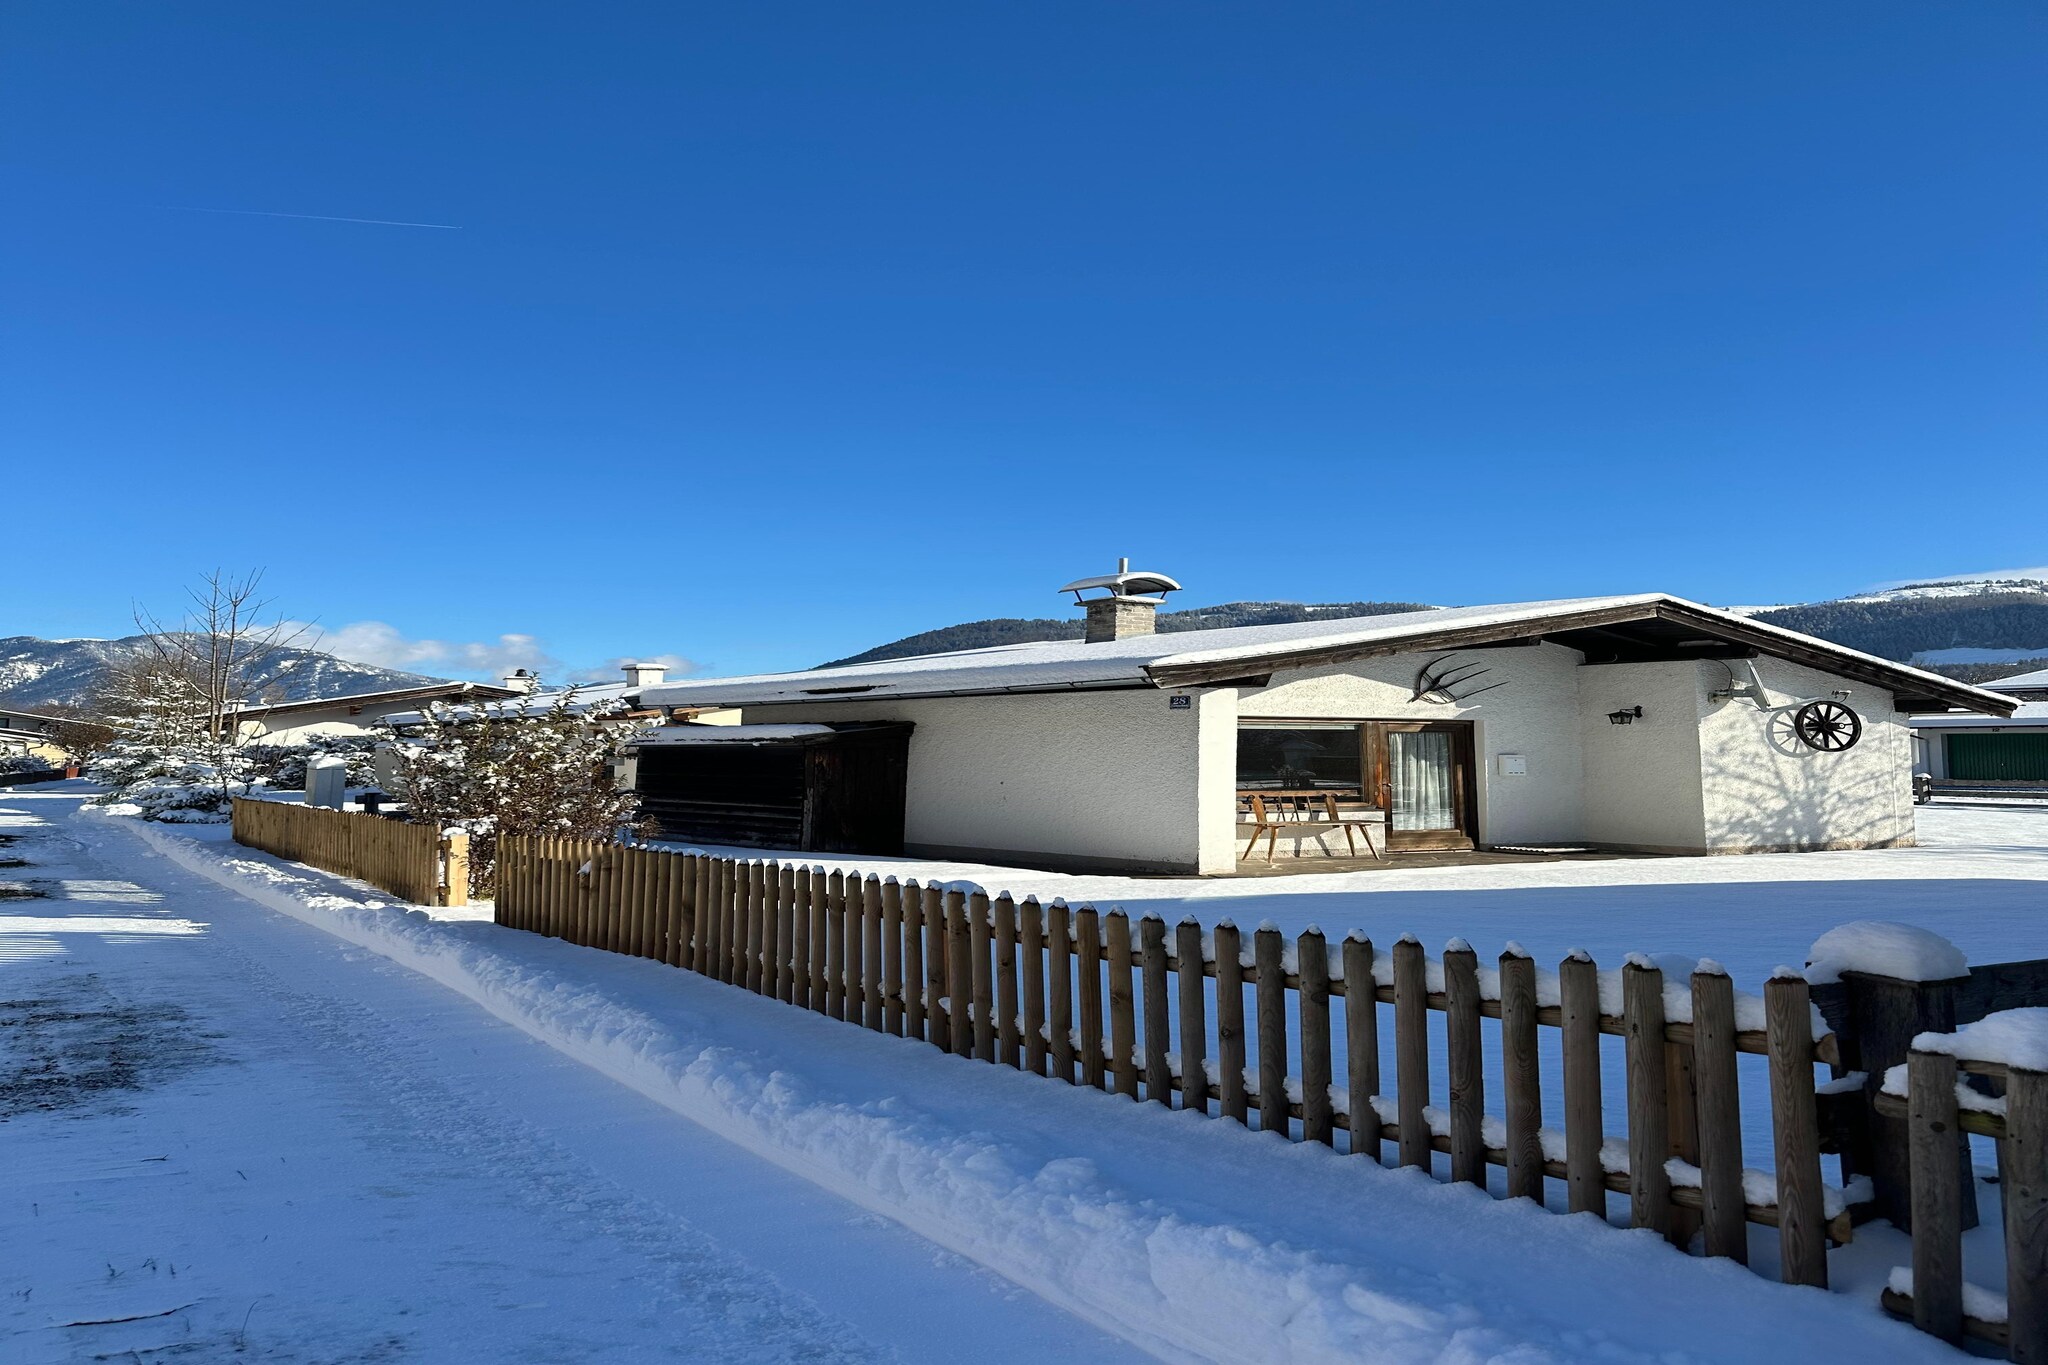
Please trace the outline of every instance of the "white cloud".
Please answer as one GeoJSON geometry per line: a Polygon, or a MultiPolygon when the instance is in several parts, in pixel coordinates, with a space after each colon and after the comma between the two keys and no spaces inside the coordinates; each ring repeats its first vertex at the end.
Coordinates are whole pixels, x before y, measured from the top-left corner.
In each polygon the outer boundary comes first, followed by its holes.
{"type": "Polygon", "coordinates": [[[355,662],[408,671],[436,674],[467,674],[491,680],[519,667],[548,676],[559,672],[561,665],[537,636],[520,633],[503,633],[493,641],[452,641],[409,637],[385,622],[361,621],[330,628],[302,623],[286,623],[303,631],[298,643],[355,662]]]}

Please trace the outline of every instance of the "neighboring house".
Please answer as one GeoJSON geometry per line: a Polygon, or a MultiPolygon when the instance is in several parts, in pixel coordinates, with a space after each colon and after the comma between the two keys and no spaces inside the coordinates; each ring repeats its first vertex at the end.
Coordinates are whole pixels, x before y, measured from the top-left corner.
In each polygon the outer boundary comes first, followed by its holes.
{"type": "Polygon", "coordinates": [[[55,735],[62,722],[58,718],[31,711],[0,707],[0,757],[25,754],[48,761],[54,767],[61,767],[70,760],[68,754],[56,741],[55,735]]]}
{"type": "Polygon", "coordinates": [[[1089,613],[1086,641],[1025,644],[787,674],[680,681],[639,690],[643,707],[742,707],[744,724],[720,743],[657,730],[640,752],[639,788],[668,837],[786,847],[872,851],[1068,868],[1230,873],[1243,850],[1240,814],[1252,792],[1310,791],[1378,809],[1393,850],[1571,845],[1691,853],[1878,847],[1914,841],[1908,715],[1941,707],[2005,715],[2015,699],[1672,596],[1652,594],[1421,611],[1372,617],[1152,635],[1153,615],[1171,578],[1126,572],[1069,585],[1089,613]]]}
{"type": "Polygon", "coordinates": [[[263,706],[246,705],[229,714],[245,743],[296,744],[316,735],[365,735],[375,733],[377,726],[396,713],[414,712],[429,702],[487,702],[521,695],[523,690],[509,677],[506,685],[465,682],[451,682],[263,706]]]}
{"type": "Polygon", "coordinates": [[[2048,790],[2048,670],[2040,670],[1983,684],[1983,689],[2009,697],[2019,704],[2010,716],[1945,713],[1914,716],[1912,722],[1915,744],[1915,770],[1942,782],[2039,786],[2048,790]]]}

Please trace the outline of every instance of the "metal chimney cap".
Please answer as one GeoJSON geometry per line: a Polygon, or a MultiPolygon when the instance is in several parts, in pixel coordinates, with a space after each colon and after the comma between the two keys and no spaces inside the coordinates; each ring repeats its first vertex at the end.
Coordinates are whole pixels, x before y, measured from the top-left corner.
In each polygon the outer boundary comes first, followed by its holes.
{"type": "Polygon", "coordinates": [[[1171,577],[1154,572],[1130,571],[1128,558],[1119,561],[1119,570],[1115,574],[1080,579],[1063,586],[1058,592],[1074,592],[1078,596],[1086,590],[1107,589],[1111,597],[1134,597],[1180,590],[1182,585],[1171,577]]]}

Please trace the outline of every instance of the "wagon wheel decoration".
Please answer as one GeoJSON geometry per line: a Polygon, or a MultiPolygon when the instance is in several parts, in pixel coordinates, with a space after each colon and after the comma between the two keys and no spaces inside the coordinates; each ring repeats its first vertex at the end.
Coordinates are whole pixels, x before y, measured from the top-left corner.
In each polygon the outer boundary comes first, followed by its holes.
{"type": "Polygon", "coordinates": [[[1812,749],[1828,752],[1844,751],[1854,746],[1862,735],[1862,722],[1855,711],[1840,702],[1829,700],[1807,702],[1793,713],[1792,727],[1799,740],[1812,749]]]}

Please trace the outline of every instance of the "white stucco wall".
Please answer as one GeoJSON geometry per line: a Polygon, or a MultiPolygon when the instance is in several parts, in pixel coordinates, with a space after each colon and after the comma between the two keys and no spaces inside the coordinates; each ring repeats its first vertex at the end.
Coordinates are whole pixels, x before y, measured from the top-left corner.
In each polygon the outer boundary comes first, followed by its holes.
{"type": "Polygon", "coordinates": [[[1578,698],[1573,732],[1582,750],[1584,789],[1582,825],[1575,838],[1594,844],[1632,848],[1703,851],[1705,819],[1700,777],[1701,686],[1697,662],[1666,663],[1594,665],[1576,669],[1578,698]],[[1609,712],[1641,706],[1645,714],[1623,726],[1608,720],[1609,712]]]}
{"type": "Polygon", "coordinates": [[[1470,721],[1474,728],[1480,842],[1491,844],[1564,841],[1581,838],[1582,770],[1579,751],[1577,652],[1547,645],[1459,652],[1458,661],[1477,663],[1491,671],[1471,685],[1505,683],[1463,702],[1444,704],[1412,698],[1419,668],[1440,654],[1410,654],[1363,660],[1339,666],[1275,674],[1267,687],[1241,692],[1235,709],[1239,718],[1470,721]],[[1527,775],[1502,776],[1500,756],[1518,754],[1526,761],[1527,775]]]}
{"type": "Polygon", "coordinates": [[[1914,809],[1911,797],[1912,750],[1909,718],[1895,711],[1892,693],[1782,660],[1759,659],[1756,666],[1773,704],[1829,696],[1833,689],[1848,689],[1847,703],[1863,719],[1863,738],[1849,751],[1827,752],[1810,749],[1790,736],[1790,709],[1761,713],[1744,701],[1704,704],[1704,692],[1720,685],[1726,675],[1713,665],[1703,665],[1703,714],[1700,723],[1701,773],[1706,847],[1713,851],[1829,848],[1912,843],[1914,836],[1914,809]]]}
{"type": "MultiPolygon", "coordinates": [[[[890,720],[915,723],[910,742],[905,837],[912,852],[1081,867],[1117,866],[1193,873],[1203,862],[1202,786],[1218,784],[1220,742],[1203,732],[1202,718],[1229,710],[1228,694],[1192,695],[1187,709],[1172,709],[1170,692],[1149,689],[744,708],[747,722],[890,720]]],[[[1213,727],[1231,738],[1227,769],[1234,773],[1234,727],[1224,722],[1213,727]]]]}

